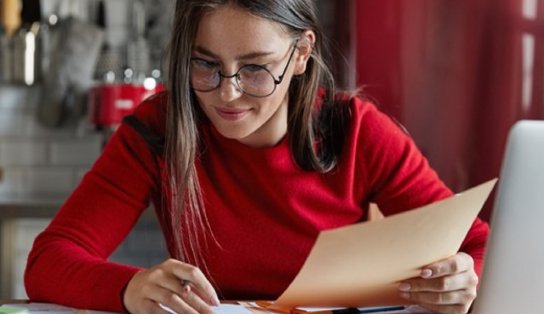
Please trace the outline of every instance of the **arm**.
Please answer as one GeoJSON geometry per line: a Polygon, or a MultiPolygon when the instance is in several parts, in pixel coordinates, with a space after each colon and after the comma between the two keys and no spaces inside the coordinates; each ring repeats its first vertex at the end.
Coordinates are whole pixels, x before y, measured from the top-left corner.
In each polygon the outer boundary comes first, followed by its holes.
{"type": "MultiPolygon", "coordinates": [[[[219,301],[213,287],[198,268],[172,258],[147,270],[108,262],[106,259],[124,238],[152,198],[157,202],[162,200],[159,194],[159,167],[144,137],[133,128],[123,124],[113,137],[102,155],[74,192],[46,230],[37,238],[29,257],[25,278],[28,294],[33,300],[58,303],[78,308],[106,310],[120,312],[128,310],[132,313],[146,313],[165,312],[158,304],[164,305],[180,313],[188,312],[211,313],[210,305],[218,305],[219,301]]],[[[140,120],[145,120],[157,134],[161,134],[161,115],[164,111],[157,107],[163,103],[159,96],[141,105],[136,114],[140,120]]]]}
{"type": "MultiPolygon", "coordinates": [[[[452,195],[450,191],[431,168],[412,140],[387,117],[379,112],[371,105],[367,105],[366,115],[361,132],[364,140],[361,144],[364,160],[360,163],[365,165],[366,185],[371,188],[370,201],[376,202],[386,215],[416,208],[452,195]]],[[[489,231],[488,225],[477,218],[471,227],[457,254],[444,260],[433,263],[422,268],[420,277],[404,281],[399,285],[400,295],[405,298],[439,313],[466,313],[476,296],[476,288],[483,261],[486,242],[489,231]]]]}
{"type": "MultiPolygon", "coordinates": [[[[436,173],[430,166],[411,138],[403,131],[387,116],[380,112],[370,103],[354,105],[354,117],[362,120],[355,125],[360,125],[358,140],[357,144],[360,157],[359,161],[363,174],[362,180],[370,191],[368,201],[375,202],[386,216],[419,207],[451,196],[452,192],[440,179],[436,173]]],[[[486,242],[489,231],[488,225],[478,218],[474,222],[461,246],[460,251],[468,254],[473,258],[476,272],[480,274],[486,242]]],[[[356,98],[355,102],[362,102],[356,98]]]]}
{"type": "Polygon", "coordinates": [[[32,300],[58,303],[80,308],[89,308],[116,311],[122,311],[121,292],[129,280],[138,270],[134,267],[112,263],[106,260],[133,227],[141,213],[148,205],[151,196],[155,191],[157,171],[155,162],[145,142],[129,127],[123,125],[113,136],[102,154],[57,214],[47,229],[38,236],[29,255],[25,276],[25,283],[28,294],[32,300]]]}

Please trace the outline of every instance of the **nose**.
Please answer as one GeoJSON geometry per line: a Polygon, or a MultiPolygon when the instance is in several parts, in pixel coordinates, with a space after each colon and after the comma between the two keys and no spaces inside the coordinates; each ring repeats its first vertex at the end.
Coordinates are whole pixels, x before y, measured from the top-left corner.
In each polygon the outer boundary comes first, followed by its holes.
{"type": "Polygon", "coordinates": [[[240,97],[243,93],[238,86],[235,77],[223,77],[220,83],[219,89],[221,100],[225,102],[230,102],[240,97]]]}

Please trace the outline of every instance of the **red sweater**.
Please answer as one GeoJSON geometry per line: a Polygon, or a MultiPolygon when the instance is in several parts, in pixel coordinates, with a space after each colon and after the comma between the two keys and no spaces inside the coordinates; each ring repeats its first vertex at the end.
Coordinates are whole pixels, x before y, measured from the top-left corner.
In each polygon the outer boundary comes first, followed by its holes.
{"type": "MultiPolygon", "coordinates": [[[[196,165],[211,227],[221,247],[212,243],[202,248],[209,276],[221,297],[231,299],[274,299],[285,289],[300,269],[319,231],[364,221],[369,202],[376,202],[384,214],[389,215],[420,206],[450,196],[451,192],[439,179],[411,140],[387,117],[369,103],[355,98],[350,104],[352,117],[345,146],[337,168],[325,174],[299,170],[293,160],[286,137],[273,148],[252,148],[221,136],[208,122],[201,125],[201,135],[206,148],[196,165]]],[[[39,235],[29,256],[25,277],[26,290],[31,300],[52,302],[82,308],[122,311],[121,291],[139,268],[108,262],[107,258],[124,239],[150,201],[154,203],[161,225],[166,226],[160,192],[159,175],[164,164],[161,157],[151,150],[149,143],[134,127],[124,123],[114,135],[95,164],[60,210],[46,230],[39,235]]],[[[164,136],[165,94],[152,98],[141,105],[135,115],[149,130],[160,137],[164,136]]],[[[475,258],[476,270],[480,271],[489,226],[477,219],[460,249],[475,258]]],[[[169,249],[173,253],[172,238],[168,228],[163,228],[169,249]]]]}

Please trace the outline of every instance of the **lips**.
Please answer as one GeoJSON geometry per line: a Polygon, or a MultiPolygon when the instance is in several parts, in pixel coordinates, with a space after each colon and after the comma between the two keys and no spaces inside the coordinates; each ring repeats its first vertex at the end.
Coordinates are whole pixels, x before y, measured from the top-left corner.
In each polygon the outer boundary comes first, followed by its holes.
{"type": "Polygon", "coordinates": [[[224,119],[230,121],[235,121],[243,119],[251,110],[251,109],[228,108],[215,108],[216,111],[219,116],[224,119]]]}

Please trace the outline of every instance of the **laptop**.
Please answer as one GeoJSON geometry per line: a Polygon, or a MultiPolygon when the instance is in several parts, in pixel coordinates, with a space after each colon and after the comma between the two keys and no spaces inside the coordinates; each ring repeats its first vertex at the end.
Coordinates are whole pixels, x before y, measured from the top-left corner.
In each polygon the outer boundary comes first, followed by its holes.
{"type": "Polygon", "coordinates": [[[510,131],[498,186],[498,190],[491,221],[491,236],[489,240],[480,287],[472,313],[483,314],[543,313],[544,297],[544,120],[523,120],[516,123],[510,131]]]}

